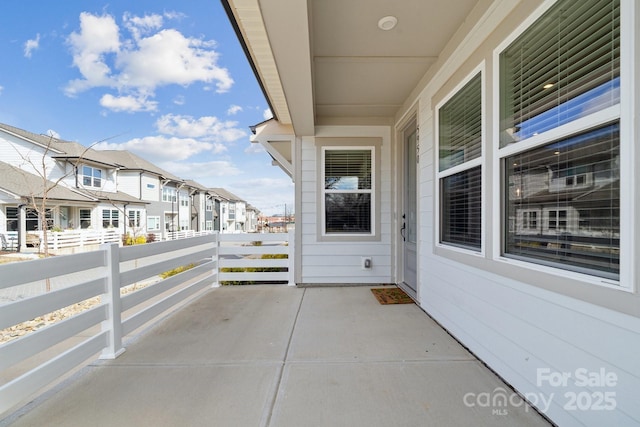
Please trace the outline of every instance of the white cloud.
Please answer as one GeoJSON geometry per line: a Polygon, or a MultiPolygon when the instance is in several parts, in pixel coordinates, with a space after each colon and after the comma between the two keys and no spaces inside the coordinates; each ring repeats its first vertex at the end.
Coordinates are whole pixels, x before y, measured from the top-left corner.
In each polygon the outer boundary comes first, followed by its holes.
{"type": "Polygon", "coordinates": [[[273,114],[271,110],[269,109],[265,109],[263,112],[263,118],[266,120],[273,118],[273,114]]]}
{"type": "Polygon", "coordinates": [[[161,162],[158,166],[184,179],[194,179],[196,182],[213,187],[220,186],[215,184],[217,180],[209,180],[206,178],[213,178],[234,176],[242,174],[242,171],[235,166],[232,162],[221,160],[223,161],[195,162],[161,162]]]}
{"type": "Polygon", "coordinates": [[[177,105],[184,105],[186,101],[184,96],[183,95],[179,95],[174,98],[173,103],[177,105]]]}
{"type": "Polygon", "coordinates": [[[218,142],[233,142],[239,139],[247,136],[247,132],[237,127],[239,122],[231,121],[221,121],[217,118],[213,116],[205,116],[196,119],[190,116],[168,114],[159,118],[156,123],[156,127],[160,133],[180,137],[200,138],[218,142]]]}
{"type": "Polygon", "coordinates": [[[67,95],[72,96],[90,88],[103,86],[112,87],[116,85],[116,79],[112,75],[110,67],[106,63],[106,54],[117,53],[120,48],[119,29],[113,17],[107,15],[103,16],[97,16],[83,11],[80,16],[80,33],[72,32],[68,39],[73,56],[73,64],[77,67],[83,78],[70,81],[65,90],[67,95]]]}
{"type": "Polygon", "coordinates": [[[60,139],[60,134],[57,132],[53,130],[50,129],[46,131],[46,135],[49,136],[54,137],[52,138],[60,139]]]}
{"type": "Polygon", "coordinates": [[[290,179],[285,178],[281,179],[271,178],[258,178],[254,179],[243,179],[242,181],[230,183],[226,188],[233,193],[242,197],[249,203],[256,207],[265,215],[284,214],[285,204],[289,213],[293,210],[294,202],[294,186],[290,179]]]}
{"type": "Polygon", "coordinates": [[[119,54],[116,64],[121,71],[120,76],[120,84],[128,87],[132,86],[153,89],[158,86],[172,84],[188,85],[198,81],[215,84],[219,93],[225,92],[229,90],[233,82],[227,70],[216,65],[218,54],[213,49],[213,43],[194,38],[187,38],[175,29],[164,29],[151,36],[138,40],[136,48],[124,51],[119,54]]]}
{"type": "Polygon", "coordinates": [[[104,94],[100,100],[100,105],[113,111],[118,112],[129,112],[152,111],[157,111],[157,101],[151,101],[142,96],[135,97],[130,95],[117,97],[110,94],[104,94]]]}
{"type": "Polygon", "coordinates": [[[135,138],[123,143],[111,143],[107,142],[99,143],[94,146],[95,149],[126,150],[134,152],[150,162],[175,161],[180,161],[185,160],[194,155],[205,152],[212,154],[218,154],[225,151],[226,147],[221,144],[199,141],[192,138],[185,138],[158,136],[148,136],[141,138],[135,138]]]}
{"type": "Polygon", "coordinates": [[[154,30],[161,28],[163,24],[163,16],[158,14],[146,15],[144,17],[134,16],[127,12],[126,11],[123,17],[124,25],[131,33],[137,41],[142,35],[151,33],[154,30]]]}
{"type": "Polygon", "coordinates": [[[0,94],[1,96],[4,89],[4,87],[2,86],[0,86],[0,94]]]}
{"type": "MultiPolygon", "coordinates": [[[[131,38],[121,39],[120,28],[113,17],[108,15],[99,16],[84,12],[80,16],[80,30],[69,35],[68,40],[73,57],[73,63],[81,74],[81,78],[70,81],[65,89],[67,95],[74,96],[83,91],[97,87],[116,89],[123,95],[130,95],[138,99],[142,96],[149,98],[155,96],[155,89],[161,86],[176,84],[184,86],[199,82],[215,86],[218,93],[229,91],[234,82],[227,69],[218,66],[219,55],[214,48],[215,42],[192,37],[187,37],[175,29],[162,29],[165,20],[162,15],[153,14],[140,17],[125,13],[122,24],[131,34],[131,38]]],[[[165,16],[173,19],[181,16],[174,13],[166,13],[165,16]]]]}
{"type": "Polygon", "coordinates": [[[24,47],[24,56],[28,58],[31,58],[32,54],[33,51],[39,48],[40,35],[38,32],[35,39],[31,39],[26,41],[24,47]]]}
{"type": "Polygon", "coordinates": [[[240,106],[236,105],[232,105],[228,108],[227,113],[227,115],[234,115],[238,113],[239,112],[243,111],[243,108],[240,106]]]}
{"type": "Polygon", "coordinates": [[[250,154],[258,154],[263,153],[266,151],[263,146],[259,143],[250,143],[246,149],[244,151],[245,153],[250,154]]]}

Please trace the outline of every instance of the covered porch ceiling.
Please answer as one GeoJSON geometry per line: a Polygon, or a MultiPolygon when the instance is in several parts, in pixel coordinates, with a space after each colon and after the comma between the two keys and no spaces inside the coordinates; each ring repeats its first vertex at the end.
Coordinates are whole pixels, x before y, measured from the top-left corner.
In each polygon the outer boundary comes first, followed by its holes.
{"type": "Polygon", "coordinates": [[[402,0],[393,2],[385,0],[313,0],[292,2],[288,0],[222,0],[271,107],[275,118],[283,125],[291,125],[297,136],[314,135],[316,125],[329,124],[368,124],[378,122],[388,123],[394,118],[412,92],[434,67],[450,42],[455,39],[460,28],[473,21],[494,2],[487,0],[455,0],[455,4],[441,0],[402,0]],[[394,17],[398,22],[393,28],[386,30],[380,28],[379,21],[386,17],[394,17]]]}

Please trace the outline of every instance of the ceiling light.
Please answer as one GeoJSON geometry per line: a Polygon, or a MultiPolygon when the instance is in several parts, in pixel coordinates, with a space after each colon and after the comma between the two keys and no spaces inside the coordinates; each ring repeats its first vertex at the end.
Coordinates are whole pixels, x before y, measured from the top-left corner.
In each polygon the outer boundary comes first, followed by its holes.
{"type": "Polygon", "coordinates": [[[548,83],[544,85],[543,88],[544,89],[549,89],[553,87],[555,85],[552,83],[548,83]]]}
{"type": "Polygon", "coordinates": [[[382,30],[387,31],[392,29],[396,26],[397,22],[397,18],[394,16],[385,16],[378,21],[378,27],[382,30]]]}

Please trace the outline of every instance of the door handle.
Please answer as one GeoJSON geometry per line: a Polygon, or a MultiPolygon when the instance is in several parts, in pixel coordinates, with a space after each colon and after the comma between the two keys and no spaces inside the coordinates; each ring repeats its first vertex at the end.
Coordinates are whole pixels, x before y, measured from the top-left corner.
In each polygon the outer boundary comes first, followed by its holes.
{"type": "Polygon", "coordinates": [[[403,222],[402,228],[401,228],[400,232],[404,242],[405,241],[406,241],[405,231],[406,227],[406,223],[403,222]]]}

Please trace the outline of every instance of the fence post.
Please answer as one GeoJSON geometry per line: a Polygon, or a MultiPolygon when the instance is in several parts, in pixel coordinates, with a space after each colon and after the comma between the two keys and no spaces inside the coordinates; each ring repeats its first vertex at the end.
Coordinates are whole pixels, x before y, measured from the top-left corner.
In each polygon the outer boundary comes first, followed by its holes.
{"type": "Polygon", "coordinates": [[[211,286],[214,288],[220,287],[219,274],[220,274],[219,263],[220,236],[219,232],[215,231],[213,233],[213,238],[214,242],[213,247],[213,252],[212,259],[214,264],[213,271],[215,278],[211,286]]]}
{"type": "Polygon", "coordinates": [[[102,245],[102,248],[105,252],[107,272],[107,289],[106,293],[102,295],[103,301],[107,309],[107,319],[102,322],[102,331],[108,331],[108,343],[107,347],[103,349],[100,359],[115,359],[126,350],[122,345],[121,299],[120,294],[120,286],[119,245],[115,243],[102,245]]]}
{"type": "Polygon", "coordinates": [[[289,230],[288,233],[288,273],[289,279],[288,286],[296,286],[295,279],[295,230],[289,230]]]}

